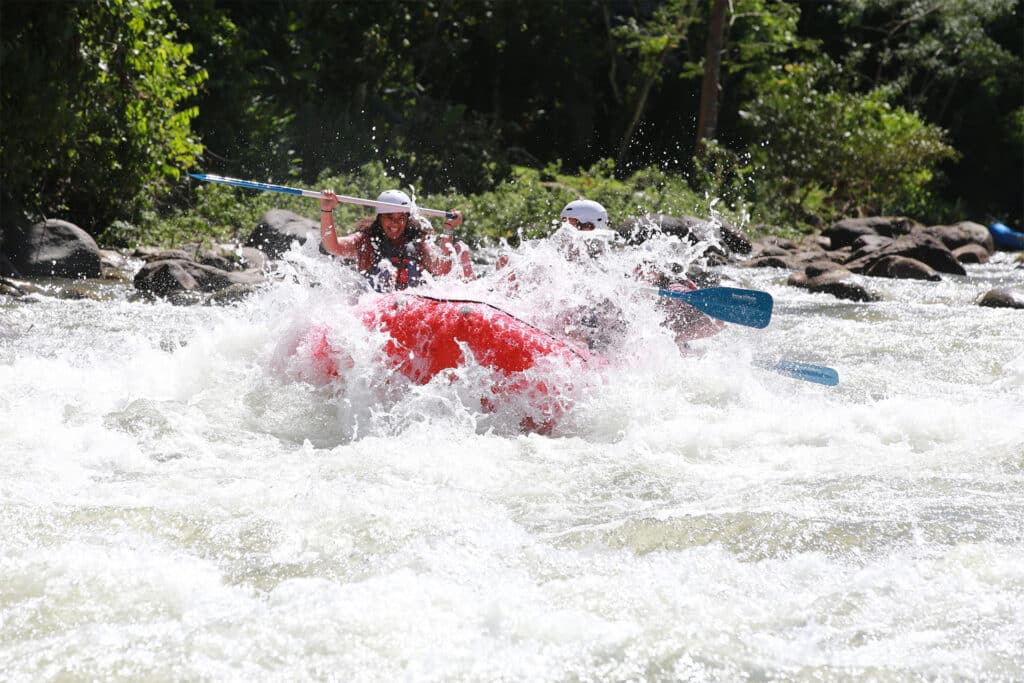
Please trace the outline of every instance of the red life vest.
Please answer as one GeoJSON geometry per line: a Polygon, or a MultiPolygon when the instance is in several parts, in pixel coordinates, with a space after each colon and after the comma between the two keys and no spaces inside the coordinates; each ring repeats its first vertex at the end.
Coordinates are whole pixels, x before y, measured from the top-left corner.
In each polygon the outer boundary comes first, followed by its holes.
{"type": "Polygon", "coordinates": [[[365,232],[357,247],[357,269],[369,278],[372,286],[379,291],[392,290],[401,290],[411,286],[415,287],[421,283],[422,275],[430,258],[426,246],[425,237],[418,231],[411,231],[407,228],[402,241],[397,244],[387,239],[379,227],[375,225],[365,232]],[[383,261],[388,261],[391,267],[380,268],[383,261]]]}

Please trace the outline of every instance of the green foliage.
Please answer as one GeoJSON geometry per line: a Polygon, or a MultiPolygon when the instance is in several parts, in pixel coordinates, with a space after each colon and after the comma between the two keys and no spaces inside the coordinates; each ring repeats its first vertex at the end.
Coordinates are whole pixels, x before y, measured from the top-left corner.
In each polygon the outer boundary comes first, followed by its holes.
{"type": "MultiPolygon", "coordinates": [[[[327,172],[316,181],[316,187],[333,189],[340,194],[374,199],[383,189],[400,188],[410,193],[421,205],[437,209],[461,209],[466,219],[459,237],[473,245],[496,244],[503,240],[516,244],[520,239],[546,236],[557,223],[562,206],[581,196],[599,201],[607,208],[613,225],[650,211],[679,215],[709,215],[715,199],[694,194],[684,179],[652,166],[621,180],[615,178],[613,161],[604,160],[575,174],[565,173],[558,162],[542,170],[514,166],[509,177],[483,193],[471,194],[418,192],[421,180],[393,175],[379,162],[369,162],[353,173],[336,175],[327,172]]],[[[318,203],[307,198],[196,182],[190,190],[194,202],[190,207],[165,213],[145,212],[135,224],[117,220],[99,238],[101,244],[124,247],[155,245],[169,247],[213,241],[242,243],[268,209],[287,209],[318,222],[318,203]]],[[[338,226],[350,226],[368,213],[365,207],[342,203],[334,213],[338,226]]]]}
{"type": "Polygon", "coordinates": [[[4,6],[3,91],[2,183],[5,195],[40,214],[66,215],[88,229],[95,229],[116,218],[129,218],[150,207],[197,157],[203,148],[191,133],[190,123],[199,111],[186,103],[207,75],[190,63],[191,45],[176,41],[176,17],[168,0],[101,0],[88,4],[21,6],[4,6]]]}
{"type": "Polygon", "coordinates": [[[841,0],[835,4],[841,23],[850,34],[851,46],[846,60],[852,65],[863,63],[875,64],[874,76],[901,93],[907,103],[916,108],[926,107],[930,99],[944,100],[949,89],[965,78],[978,78],[990,92],[1020,87],[1021,58],[994,38],[990,29],[1001,20],[1015,15],[1019,25],[1020,0],[841,0]],[[872,40],[858,40],[862,36],[870,35],[872,40]]]}
{"type": "Polygon", "coordinates": [[[853,213],[921,213],[929,207],[929,185],[940,161],[953,158],[956,152],[944,142],[944,130],[924,122],[915,114],[889,104],[886,92],[878,90],[863,94],[826,89],[820,85],[831,69],[824,65],[792,64],[777,70],[773,77],[764,80],[759,97],[748,106],[747,120],[764,143],[752,147],[752,156],[785,204],[796,210],[806,209],[805,202],[819,190],[824,194],[821,210],[828,217],[853,213]]]}
{"type": "Polygon", "coordinates": [[[564,199],[599,194],[615,217],[680,201],[697,214],[717,197],[716,208],[757,216],[811,222],[841,211],[936,211],[927,189],[936,188],[945,203],[982,215],[1018,216],[1023,145],[1019,142],[1024,35],[1018,0],[729,0],[722,58],[716,140],[691,168],[711,0],[512,2],[501,0],[413,0],[265,2],[246,0],[97,0],[86,2],[6,0],[0,25],[0,190],[5,216],[11,207],[70,219],[93,231],[108,226],[109,240],[173,242],[204,230],[211,240],[248,228],[270,197],[194,187],[177,176],[201,155],[203,171],[306,187],[363,178],[371,163],[391,177],[368,184],[369,194],[396,184],[415,185],[434,206],[450,203],[468,207],[482,238],[541,233],[564,199]],[[835,68],[786,73],[780,65],[813,63],[819,56],[835,68]],[[687,169],[696,194],[666,168],[687,169]],[[956,164],[947,145],[969,152],[956,164]]]}
{"type": "MultiPolygon", "coordinates": [[[[162,212],[144,211],[135,222],[116,221],[98,237],[101,244],[124,247],[151,245],[170,247],[193,243],[224,242],[244,242],[265,212],[274,209],[285,209],[318,221],[318,202],[299,196],[245,189],[192,180],[188,180],[183,190],[190,198],[189,205],[172,208],[162,212]]],[[[409,191],[408,183],[404,179],[389,177],[382,164],[373,161],[349,175],[335,176],[326,171],[316,182],[316,187],[334,189],[338,194],[375,199],[382,189],[401,187],[409,191]]],[[[363,207],[341,204],[336,212],[339,225],[352,222],[366,213],[363,207]]]]}

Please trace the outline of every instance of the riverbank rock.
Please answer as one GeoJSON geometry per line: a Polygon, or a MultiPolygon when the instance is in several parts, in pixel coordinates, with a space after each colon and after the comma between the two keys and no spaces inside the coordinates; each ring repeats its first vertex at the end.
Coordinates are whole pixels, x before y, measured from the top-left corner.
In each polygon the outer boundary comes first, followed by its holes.
{"type": "Polygon", "coordinates": [[[271,258],[278,258],[291,247],[292,241],[297,241],[303,245],[307,239],[312,238],[316,239],[319,231],[319,225],[314,221],[287,210],[281,209],[274,209],[264,214],[246,242],[246,246],[255,247],[271,258]]]}
{"type": "Polygon", "coordinates": [[[159,296],[166,296],[179,292],[213,292],[237,285],[252,287],[262,282],[264,278],[260,273],[245,271],[238,272],[226,271],[185,259],[177,258],[170,258],[151,261],[145,264],[134,277],[134,284],[137,290],[159,296]]]}
{"type": "Polygon", "coordinates": [[[100,250],[94,239],[81,228],[69,222],[55,219],[47,219],[19,229],[5,230],[4,250],[16,274],[23,277],[50,276],[77,278],[98,278],[102,275],[100,250]]]}
{"type": "Polygon", "coordinates": [[[820,261],[808,265],[800,272],[792,273],[786,284],[807,289],[810,293],[822,293],[829,294],[839,299],[861,302],[872,302],[880,300],[878,296],[852,280],[853,274],[847,269],[835,264],[820,261]]]}
{"type": "Polygon", "coordinates": [[[909,277],[920,280],[917,269],[900,267],[892,269],[891,264],[897,263],[893,258],[908,259],[924,264],[935,272],[959,275],[965,275],[966,271],[954,255],[939,238],[923,231],[919,231],[901,237],[883,245],[863,256],[852,254],[846,265],[850,270],[868,275],[884,272],[893,273],[906,273],[905,275],[895,274],[879,275],[883,277],[909,277]],[[888,266],[878,266],[883,260],[888,266]]]}
{"type": "Polygon", "coordinates": [[[673,216],[665,214],[648,214],[638,218],[629,218],[616,229],[630,244],[639,244],[649,239],[658,232],[675,236],[694,244],[698,242],[718,242],[726,252],[748,255],[753,248],[751,240],[739,229],[724,221],[718,222],[691,216],[673,216]]]}
{"type": "Polygon", "coordinates": [[[15,281],[8,280],[6,276],[0,275],[0,296],[22,297],[24,293],[15,281]]]}
{"type": "Polygon", "coordinates": [[[864,270],[864,274],[873,277],[879,277],[899,279],[915,279],[931,281],[940,281],[941,277],[936,271],[926,264],[915,259],[893,255],[888,255],[872,261],[870,265],[864,270]]]}
{"type": "Polygon", "coordinates": [[[987,251],[982,245],[973,244],[966,244],[957,248],[952,251],[953,254],[961,264],[979,264],[988,263],[991,252],[987,251]]]}
{"type": "Polygon", "coordinates": [[[955,224],[931,226],[919,229],[922,232],[936,237],[951,251],[970,245],[976,245],[982,248],[989,254],[995,253],[995,242],[988,228],[983,225],[969,221],[963,221],[955,224]]]}
{"type": "Polygon", "coordinates": [[[894,238],[909,234],[916,228],[923,228],[921,224],[910,218],[902,216],[884,216],[880,217],[849,218],[840,220],[828,227],[822,234],[829,239],[831,251],[846,246],[851,246],[860,236],[873,235],[894,238]]]}
{"type": "Polygon", "coordinates": [[[996,288],[985,293],[977,304],[984,307],[1003,308],[1024,309],[1024,289],[1016,288],[996,288]]]}

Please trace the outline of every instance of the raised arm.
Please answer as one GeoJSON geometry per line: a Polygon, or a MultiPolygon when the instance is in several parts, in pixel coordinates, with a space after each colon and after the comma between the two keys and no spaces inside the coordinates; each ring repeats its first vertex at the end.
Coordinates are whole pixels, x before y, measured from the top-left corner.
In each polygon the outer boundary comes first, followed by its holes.
{"type": "Polygon", "coordinates": [[[335,193],[331,190],[324,190],[320,203],[321,214],[320,223],[321,242],[327,252],[346,258],[357,259],[358,246],[363,237],[362,233],[358,233],[339,238],[335,229],[333,211],[339,202],[335,193]]]}
{"type": "Polygon", "coordinates": [[[455,230],[462,222],[462,213],[456,210],[452,210],[454,217],[445,220],[440,246],[440,255],[433,249],[429,249],[429,262],[426,267],[432,275],[437,276],[447,275],[451,272],[457,260],[461,268],[463,277],[471,280],[474,276],[468,246],[462,242],[454,242],[453,237],[455,230]]]}

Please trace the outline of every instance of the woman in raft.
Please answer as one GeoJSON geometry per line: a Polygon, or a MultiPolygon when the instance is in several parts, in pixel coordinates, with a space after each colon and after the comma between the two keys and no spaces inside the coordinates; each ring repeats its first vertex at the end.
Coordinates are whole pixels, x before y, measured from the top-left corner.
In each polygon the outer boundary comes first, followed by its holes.
{"type": "Polygon", "coordinates": [[[332,190],[324,190],[320,201],[321,215],[320,233],[323,246],[327,252],[356,261],[357,270],[365,276],[376,291],[394,291],[419,286],[423,281],[424,273],[439,276],[450,274],[457,262],[464,277],[470,280],[473,276],[468,247],[463,242],[453,243],[453,233],[462,221],[461,212],[452,210],[454,217],[445,220],[440,248],[433,245],[433,229],[428,221],[420,216],[412,216],[414,205],[407,194],[399,190],[388,190],[378,196],[377,201],[394,205],[387,207],[377,207],[375,217],[360,219],[354,233],[338,238],[332,212],[340,201],[332,190]]]}

